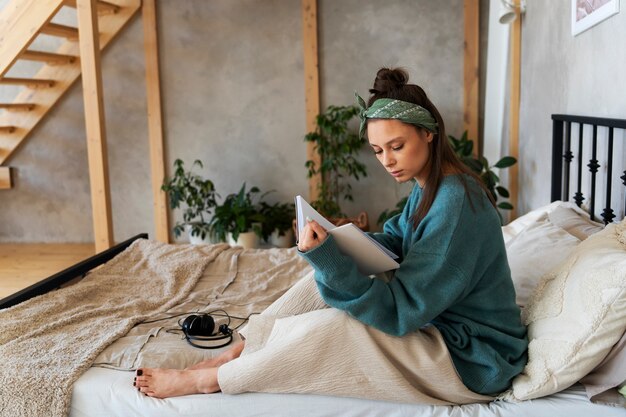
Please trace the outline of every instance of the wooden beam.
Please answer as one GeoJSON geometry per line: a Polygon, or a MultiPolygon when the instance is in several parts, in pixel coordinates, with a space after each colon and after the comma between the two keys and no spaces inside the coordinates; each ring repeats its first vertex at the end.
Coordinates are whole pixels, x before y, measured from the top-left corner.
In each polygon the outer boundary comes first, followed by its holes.
{"type": "MultiPolygon", "coordinates": [[[[106,14],[114,14],[119,12],[121,6],[102,0],[97,0],[97,11],[99,15],[106,14]]],[[[77,8],[77,0],[64,0],[64,4],[69,7],[77,8]]]]}
{"type": "Polygon", "coordinates": [[[41,51],[27,50],[20,55],[19,59],[30,60],[35,61],[44,62],[50,65],[57,65],[70,64],[74,62],[77,58],[76,56],[41,51]]]}
{"type": "Polygon", "coordinates": [[[2,166],[0,166],[0,189],[8,189],[12,188],[12,184],[11,169],[10,167],[2,166]]]}
{"type": "Polygon", "coordinates": [[[160,189],[165,177],[165,158],[163,134],[162,114],[159,69],[157,15],[155,0],[144,0],[142,7],[142,16],[144,32],[144,47],[145,53],[148,123],[153,201],[153,208],[156,240],[165,243],[169,243],[169,226],[167,196],[165,192],[160,189]]]}
{"type": "Polygon", "coordinates": [[[36,104],[32,103],[0,103],[0,109],[12,110],[17,111],[29,111],[33,110],[36,106],[36,104]]]}
{"type": "Polygon", "coordinates": [[[510,122],[509,155],[515,157],[518,161],[518,163],[509,168],[509,188],[510,196],[509,200],[514,207],[511,211],[509,220],[513,220],[517,217],[518,199],[518,178],[519,156],[519,123],[520,101],[521,79],[520,73],[521,61],[521,25],[520,0],[514,0],[516,17],[511,26],[511,63],[510,106],[510,122]]]}
{"type": "Polygon", "coordinates": [[[32,88],[43,87],[53,87],[56,81],[49,79],[45,79],[23,78],[15,78],[5,77],[0,79],[0,85],[22,85],[27,86],[32,88]]]}
{"type": "Polygon", "coordinates": [[[474,156],[480,155],[479,142],[479,112],[480,108],[479,91],[479,46],[480,30],[479,26],[480,6],[480,2],[475,0],[464,0],[464,102],[463,117],[464,123],[464,128],[468,133],[468,138],[474,142],[474,156]]]}
{"type": "MultiPolygon", "coordinates": [[[[306,132],[313,132],[316,128],[316,118],[320,111],[319,82],[318,43],[317,14],[317,0],[302,0],[302,10],[303,36],[305,99],[306,127],[306,132]]],[[[318,198],[321,176],[317,175],[309,179],[309,201],[313,201],[318,198]]],[[[312,142],[307,142],[307,160],[313,160],[318,168],[321,163],[320,155],[316,151],[312,142]]]]}
{"type": "Polygon", "coordinates": [[[104,107],[102,92],[102,86],[98,21],[96,9],[96,0],[78,0],[77,7],[79,34],[79,47],[80,51],[84,102],[88,153],[95,247],[96,252],[101,252],[113,246],[113,232],[110,197],[104,107]]]}
{"type": "Polygon", "coordinates": [[[70,26],[53,23],[49,22],[40,29],[40,33],[52,36],[61,37],[74,41],[78,40],[78,28],[70,26]]]}
{"type": "Polygon", "coordinates": [[[63,5],[63,0],[14,0],[4,6],[0,13],[0,76],[3,76],[10,68],[17,59],[21,52],[25,50],[38,34],[39,29],[50,20],[63,5]]]}

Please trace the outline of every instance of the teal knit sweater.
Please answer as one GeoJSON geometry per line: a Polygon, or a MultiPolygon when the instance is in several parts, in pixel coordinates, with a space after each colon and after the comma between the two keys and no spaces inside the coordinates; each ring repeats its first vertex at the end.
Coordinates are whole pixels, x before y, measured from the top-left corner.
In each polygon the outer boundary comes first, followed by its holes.
{"type": "Polygon", "coordinates": [[[464,384],[472,391],[483,394],[497,394],[509,388],[512,380],[523,368],[527,360],[527,345],[526,330],[521,321],[506,255],[498,214],[476,182],[469,177],[465,177],[470,192],[469,199],[459,176],[453,175],[444,178],[431,208],[414,231],[411,221],[423,193],[419,186],[415,186],[402,213],[386,221],[382,233],[369,234],[375,239],[400,257],[400,267],[389,282],[378,279],[371,279],[359,273],[352,259],[340,253],[333,237],[329,236],[321,245],[301,255],[315,268],[315,278],[323,299],[331,306],[345,311],[360,321],[391,335],[401,336],[414,331],[430,323],[438,328],[446,343],[455,366],[464,384]]]}

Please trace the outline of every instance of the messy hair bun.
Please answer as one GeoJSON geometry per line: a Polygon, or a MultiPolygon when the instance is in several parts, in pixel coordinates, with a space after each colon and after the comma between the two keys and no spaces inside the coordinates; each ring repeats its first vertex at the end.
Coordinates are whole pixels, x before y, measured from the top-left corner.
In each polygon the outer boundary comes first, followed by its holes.
{"type": "Polygon", "coordinates": [[[386,68],[382,68],[377,72],[373,87],[369,90],[371,94],[380,95],[384,95],[395,90],[400,89],[407,84],[409,77],[408,73],[404,70],[399,68],[392,69],[386,68]]]}

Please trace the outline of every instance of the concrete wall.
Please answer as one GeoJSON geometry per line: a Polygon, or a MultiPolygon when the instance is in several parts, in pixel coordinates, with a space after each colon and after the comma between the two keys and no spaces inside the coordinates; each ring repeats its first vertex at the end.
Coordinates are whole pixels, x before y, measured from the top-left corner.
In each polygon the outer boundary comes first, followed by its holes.
{"type": "MultiPolygon", "coordinates": [[[[265,190],[277,190],[267,198],[274,201],[290,201],[295,194],[306,194],[304,97],[301,16],[299,0],[255,0],[159,0],[160,48],[162,87],[168,173],[175,158],[181,158],[189,165],[197,158],[205,162],[201,173],[214,181],[222,196],[237,191],[244,181],[265,190]]],[[[463,0],[395,0],[382,3],[371,0],[319,1],[320,74],[322,107],[353,103],[354,90],[365,96],[379,66],[401,66],[409,70],[412,80],[422,85],[440,109],[452,134],[459,134],[462,128],[463,0]]],[[[93,240],[81,86],[77,83],[8,163],[18,169],[13,190],[0,191],[0,241],[27,242],[87,242],[93,240]]],[[[142,22],[140,18],[134,20],[103,56],[103,80],[115,240],[119,241],[141,231],[153,232],[152,198],[150,188],[145,95],[142,22]]],[[[353,187],[359,203],[345,207],[350,215],[364,208],[374,221],[381,211],[392,206],[410,189],[396,186],[368,152],[363,153],[371,175],[353,187]]],[[[0,90],[0,98],[7,99],[14,91],[0,90]]]]}
{"type": "MultiPolygon", "coordinates": [[[[550,199],[550,164],[552,124],[550,115],[556,113],[615,118],[626,118],[626,43],[626,6],[623,1],[621,12],[574,37],[571,33],[571,5],[569,0],[562,0],[547,2],[543,0],[528,0],[522,28],[521,108],[520,117],[520,207],[521,213],[545,204],[550,199]]],[[[616,139],[615,160],[617,170],[626,170],[624,146],[616,139]]],[[[621,194],[614,197],[615,203],[623,207],[623,186],[621,194]]],[[[606,170],[601,158],[602,170],[606,170]]],[[[623,139],[623,132],[618,134],[623,139]]]]}

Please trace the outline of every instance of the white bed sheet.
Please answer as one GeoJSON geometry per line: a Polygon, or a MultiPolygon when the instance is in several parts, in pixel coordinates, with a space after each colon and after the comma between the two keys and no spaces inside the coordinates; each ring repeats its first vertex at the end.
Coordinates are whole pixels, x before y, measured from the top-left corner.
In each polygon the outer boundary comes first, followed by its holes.
{"type": "Polygon", "coordinates": [[[69,417],[232,417],[254,416],[369,417],[537,417],[626,417],[626,409],[593,404],[587,398],[581,385],[576,385],[564,391],[547,397],[519,403],[497,402],[459,406],[436,406],[404,404],[356,399],[311,395],[250,393],[237,395],[213,394],[194,395],[160,400],[148,397],[138,392],[132,385],[133,373],[103,368],[91,368],[78,379],[74,386],[69,417]]]}

